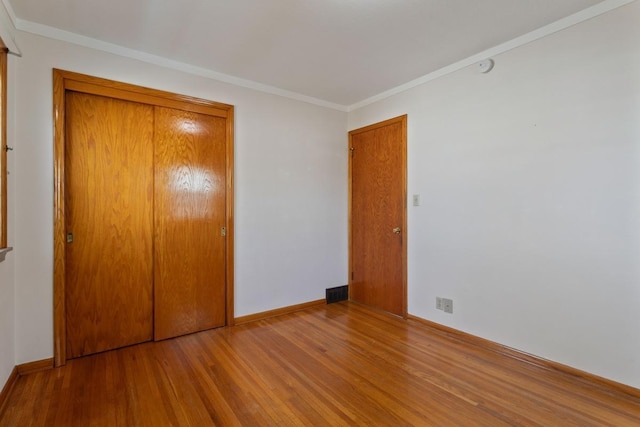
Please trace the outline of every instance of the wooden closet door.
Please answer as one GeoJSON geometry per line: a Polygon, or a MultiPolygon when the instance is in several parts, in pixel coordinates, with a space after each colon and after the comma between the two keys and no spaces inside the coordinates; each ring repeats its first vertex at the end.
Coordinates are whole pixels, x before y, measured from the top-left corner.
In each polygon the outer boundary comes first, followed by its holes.
{"type": "Polygon", "coordinates": [[[82,93],[68,92],[66,96],[66,143],[65,147],[66,213],[66,293],[67,356],[72,358],[150,340],[152,339],[153,281],[152,269],[153,183],[153,107],[131,102],[82,93]]]}
{"type": "Polygon", "coordinates": [[[155,234],[154,265],[155,287],[155,339],[158,340],[225,325],[225,239],[221,231],[225,224],[226,164],[226,119],[196,113],[161,107],[155,107],[155,234]]]}

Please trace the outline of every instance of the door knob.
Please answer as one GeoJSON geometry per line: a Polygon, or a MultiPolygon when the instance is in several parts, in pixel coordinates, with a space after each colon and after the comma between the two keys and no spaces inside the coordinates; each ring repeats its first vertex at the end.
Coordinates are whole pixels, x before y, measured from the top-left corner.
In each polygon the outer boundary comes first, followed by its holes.
{"type": "Polygon", "coordinates": [[[397,227],[392,230],[394,234],[400,234],[401,232],[401,228],[399,227],[397,227]]]}

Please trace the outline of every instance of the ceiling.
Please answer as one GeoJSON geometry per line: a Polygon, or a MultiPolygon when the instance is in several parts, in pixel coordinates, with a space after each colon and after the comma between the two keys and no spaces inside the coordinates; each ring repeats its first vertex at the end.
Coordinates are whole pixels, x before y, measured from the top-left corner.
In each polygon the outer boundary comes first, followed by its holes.
{"type": "Polygon", "coordinates": [[[3,0],[11,5],[20,29],[31,23],[41,24],[117,45],[343,106],[349,106],[435,71],[601,2],[601,0],[196,0],[3,0]]]}

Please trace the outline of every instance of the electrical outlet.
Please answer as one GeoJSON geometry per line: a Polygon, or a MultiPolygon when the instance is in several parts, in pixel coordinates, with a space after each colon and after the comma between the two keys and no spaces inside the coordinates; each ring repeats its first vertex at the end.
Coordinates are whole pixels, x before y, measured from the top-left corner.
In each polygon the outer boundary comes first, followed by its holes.
{"type": "Polygon", "coordinates": [[[445,309],[444,308],[443,303],[443,298],[439,297],[436,297],[436,309],[441,310],[445,309]]]}
{"type": "Polygon", "coordinates": [[[444,312],[447,313],[453,313],[453,301],[450,299],[443,299],[444,312]]]}

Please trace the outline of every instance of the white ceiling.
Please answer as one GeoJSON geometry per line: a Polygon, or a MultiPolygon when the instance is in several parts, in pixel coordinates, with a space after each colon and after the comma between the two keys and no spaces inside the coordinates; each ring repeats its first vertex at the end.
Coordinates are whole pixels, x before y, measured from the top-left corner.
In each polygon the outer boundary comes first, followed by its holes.
{"type": "Polygon", "coordinates": [[[110,43],[344,106],[352,105],[599,3],[603,0],[179,0],[8,0],[21,29],[31,23],[41,24],[110,43]]]}

